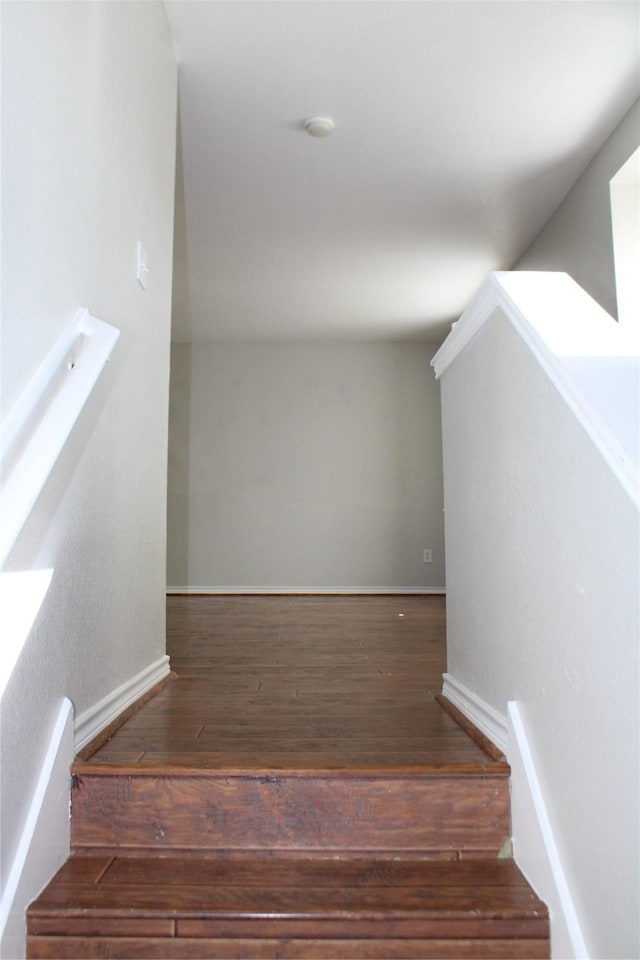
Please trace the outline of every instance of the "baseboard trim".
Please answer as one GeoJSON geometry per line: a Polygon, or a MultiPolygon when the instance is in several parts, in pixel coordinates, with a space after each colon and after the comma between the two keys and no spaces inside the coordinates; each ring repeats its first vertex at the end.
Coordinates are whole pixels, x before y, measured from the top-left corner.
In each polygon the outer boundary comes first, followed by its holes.
{"type": "Polygon", "coordinates": [[[164,655],[118,687],[96,704],[78,717],[75,726],[75,749],[77,753],[90,743],[99,733],[144,694],[170,674],[169,656],[164,655]]]}
{"type": "Polygon", "coordinates": [[[514,858],[532,886],[548,906],[551,920],[552,957],[568,960],[589,958],[589,955],[547,811],[544,797],[517,702],[511,701],[507,704],[508,716],[508,758],[512,773],[512,813],[514,858]]]}
{"type": "Polygon", "coordinates": [[[4,957],[23,957],[26,943],[26,907],[41,891],[69,855],[70,845],[70,768],[73,758],[73,706],[65,696],[59,709],[12,864],[7,872],[7,879],[0,903],[0,954],[4,957]]]}
{"type": "Polygon", "coordinates": [[[477,745],[492,759],[498,761],[506,761],[506,755],[495,744],[450,701],[442,694],[436,694],[435,699],[477,745]]]}
{"type": "Polygon", "coordinates": [[[446,698],[480,730],[503,754],[507,754],[508,734],[508,728],[506,718],[463,684],[450,673],[444,673],[443,678],[443,684],[442,695],[446,698]]]}
{"type": "Polygon", "coordinates": [[[340,595],[445,595],[446,591],[444,587],[285,587],[243,586],[167,586],[166,591],[167,595],[308,595],[340,595]]]}
{"type": "Polygon", "coordinates": [[[144,694],[137,698],[112,721],[102,728],[96,737],[92,738],[85,746],[78,750],[75,757],[76,761],[87,761],[133,716],[168,683],[177,676],[170,671],[158,682],[147,688],[144,694]]]}

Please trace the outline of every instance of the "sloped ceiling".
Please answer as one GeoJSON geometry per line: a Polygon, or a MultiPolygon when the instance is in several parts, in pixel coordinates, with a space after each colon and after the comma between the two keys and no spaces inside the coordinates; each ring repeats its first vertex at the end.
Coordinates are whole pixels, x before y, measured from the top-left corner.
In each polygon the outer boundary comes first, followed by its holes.
{"type": "Polygon", "coordinates": [[[451,2],[345,2],[341,0],[269,2],[167,0],[166,6],[180,70],[180,102],[174,293],[174,340],[351,338],[442,339],[490,270],[511,268],[638,95],[639,5],[635,0],[451,2]],[[333,135],[317,140],[303,132],[304,118],[326,113],[336,120],[333,135]]]}

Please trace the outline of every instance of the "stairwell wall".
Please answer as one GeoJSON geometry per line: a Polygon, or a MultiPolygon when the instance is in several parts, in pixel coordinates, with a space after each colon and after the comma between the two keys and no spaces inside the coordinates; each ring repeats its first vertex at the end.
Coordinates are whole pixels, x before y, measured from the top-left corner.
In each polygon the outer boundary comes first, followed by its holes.
{"type": "Polygon", "coordinates": [[[569,274],[613,317],[617,317],[617,304],[611,210],[610,181],[640,144],[640,100],[637,100],[579,178],[519,261],[514,269],[563,271],[569,274]]]}
{"type": "Polygon", "coordinates": [[[355,342],[223,343],[174,344],[172,355],[169,466],[168,583],[173,588],[263,590],[443,590],[444,562],[439,385],[432,379],[429,366],[435,347],[429,343],[355,342]],[[423,549],[432,550],[432,562],[423,563],[423,549]]]}
{"type": "MultiPolygon", "coordinates": [[[[4,567],[8,571],[53,570],[50,587],[2,696],[2,877],[5,882],[20,851],[27,851],[26,873],[39,876],[30,864],[63,858],[68,839],[56,826],[55,835],[28,837],[29,815],[54,726],[65,697],[71,699],[77,719],[154,664],[163,670],[165,647],[166,468],[177,69],[162,3],[62,3],[2,4],[3,155],[2,204],[3,413],[8,413],[33,373],[82,305],[120,330],[120,339],[4,567]],[[135,282],[136,241],[146,246],[151,269],[146,292],[135,282]]],[[[8,917],[2,955],[23,956],[24,907],[38,891],[18,882],[19,897],[2,899],[3,915],[8,917]]],[[[68,791],[61,801],[68,822],[68,791]]]]}
{"type": "Polygon", "coordinates": [[[590,957],[634,957],[638,950],[638,733],[639,539],[638,508],[612,472],[532,353],[498,309],[441,376],[448,606],[448,672],[504,718],[508,701],[516,701],[577,917],[578,938],[565,936],[564,917],[552,916],[553,956],[576,956],[575,943],[583,939],[590,957]]]}

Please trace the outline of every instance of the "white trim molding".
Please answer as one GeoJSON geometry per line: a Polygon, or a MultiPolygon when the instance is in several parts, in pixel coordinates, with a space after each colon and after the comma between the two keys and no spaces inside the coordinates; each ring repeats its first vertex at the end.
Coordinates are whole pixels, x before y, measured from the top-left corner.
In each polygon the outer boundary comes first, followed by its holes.
{"type": "Polygon", "coordinates": [[[3,423],[0,435],[0,461],[2,480],[3,515],[0,530],[0,563],[4,563],[35,503],[120,334],[117,328],[94,317],[84,308],[77,313],[71,326],[59,340],[33,377],[3,423]]]}
{"type": "Polygon", "coordinates": [[[296,586],[292,587],[281,586],[277,587],[251,586],[167,586],[166,591],[168,595],[316,595],[442,595],[446,593],[445,587],[319,587],[315,586],[305,587],[296,586]]]}
{"type": "Polygon", "coordinates": [[[552,957],[564,960],[585,959],[589,955],[547,811],[544,797],[517,702],[511,701],[507,704],[508,716],[508,761],[511,767],[511,796],[514,857],[518,865],[538,894],[548,906],[551,922],[552,957]]]}
{"type": "Polygon", "coordinates": [[[452,703],[497,747],[506,755],[508,739],[508,728],[505,716],[493,708],[458,680],[451,673],[444,673],[442,694],[452,703]]]}
{"type": "Polygon", "coordinates": [[[602,456],[636,507],[640,509],[640,478],[636,441],[640,425],[637,400],[637,385],[640,378],[640,337],[637,332],[619,324],[566,273],[514,271],[491,273],[481,289],[452,328],[450,334],[430,362],[438,380],[497,311],[501,312],[525,343],[602,456]],[[613,362],[620,383],[627,384],[615,406],[611,404],[612,391],[609,386],[613,362]],[[583,369],[575,363],[582,358],[604,361],[599,367],[592,364],[583,369]],[[602,396],[608,397],[608,405],[602,405],[602,396]]]}
{"type": "Polygon", "coordinates": [[[445,371],[462,351],[474,338],[482,328],[487,320],[500,304],[500,292],[496,280],[497,274],[491,273],[479,291],[458,320],[452,323],[450,332],[442,345],[432,358],[431,365],[434,370],[436,379],[440,378],[445,371]]]}
{"type": "Polygon", "coordinates": [[[60,706],[13,861],[5,870],[6,882],[0,903],[0,953],[3,957],[19,958],[25,955],[26,933],[26,909],[68,857],[70,848],[70,767],[73,760],[73,706],[66,696],[60,706]]]}
{"type": "Polygon", "coordinates": [[[170,673],[169,656],[164,655],[118,687],[96,704],[77,717],[75,728],[75,747],[76,753],[82,749],[110,723],[114,720],[126,709],[170,673]]]}

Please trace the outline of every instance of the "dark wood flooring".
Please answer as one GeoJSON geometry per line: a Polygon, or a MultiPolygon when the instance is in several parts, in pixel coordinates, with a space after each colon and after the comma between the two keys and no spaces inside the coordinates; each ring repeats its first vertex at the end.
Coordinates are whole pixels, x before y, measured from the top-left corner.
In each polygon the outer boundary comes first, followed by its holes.
{"type": "Polygon", "coordinates": [[[232,770],[392,770],[418,773],[426,769],[500,768],[464,733],[435,700],[446,666],[444,598],[440,596],[356,597],[173,597],[168,598],[168,648],[175,677],[90,758],[92,764],[129,764],[151,768],[165,765],[232,770]]]}
{"type": "Polygon", "coordinates": [[[198,861],[190,860],[86,857],[72,859],[59,875],[58,882],[43,894],[31,923],[32,958],[76,957],[247,958],[379,958],[383,960],[421,958],[548,958],[546,911],[510,861],[468,861],[456,864],[455,873],[447,861],[343,861],[332,859],[265,859],[198,861]]]}
{"type": "Polygon", "coordinates": [[[168,649],[175,675],[118,728],[84,752],[73,767],[72,832],[73,855],[28,911],[29,958],[186,958],[345,960],[476,960],[549,957],[548,913],[511,860],[498,858],[510,831],[508,767],[503,757],[487,755],[435,700],[445,668],[444,601],[442,597],[271,597],[170,597],[168,604],[168,649]]]}

